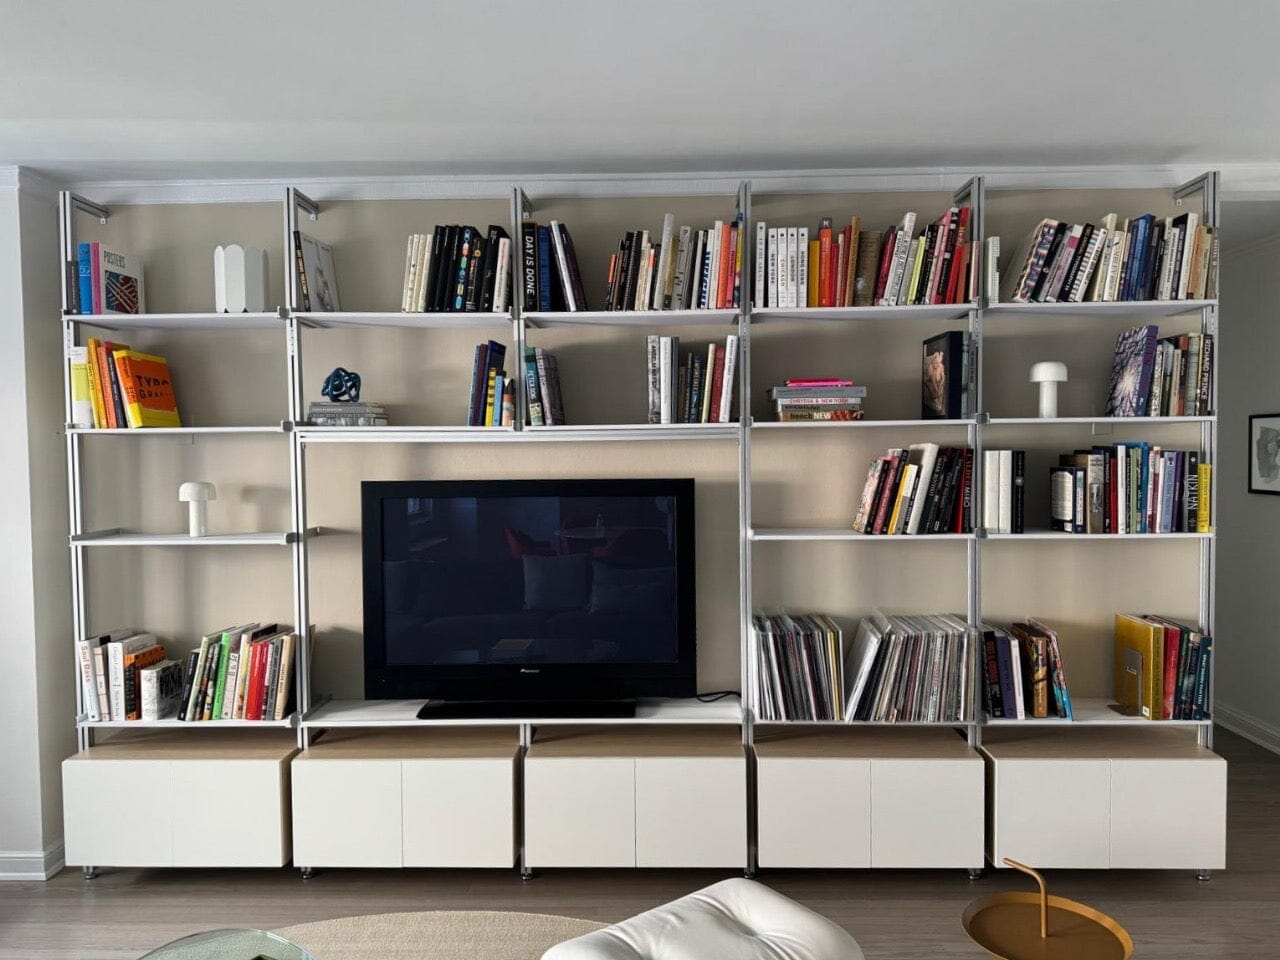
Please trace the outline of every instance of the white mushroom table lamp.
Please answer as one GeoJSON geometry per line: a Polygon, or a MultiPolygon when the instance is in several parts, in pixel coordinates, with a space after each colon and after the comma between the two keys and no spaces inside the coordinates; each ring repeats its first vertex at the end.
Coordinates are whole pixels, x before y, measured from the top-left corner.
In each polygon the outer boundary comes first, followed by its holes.
{"type": "Polygon", "coordinates": [[[1058,384],[1068,380],[1068,370],[1064,363],[1053,361],[1035,363],[1030,370],[1030,382],[1039,384],[1039,418],[1056,418],[1058,414],[1058,384]]]}
{"type": "Polygon", "coordinates": [[[209,482],[199,481],[189,481],[181,484],[178,493],[178,501],[188,503],[189,535],[194,538],[207,536],[207,502],[218,499],[215,485],[209,482]]]}

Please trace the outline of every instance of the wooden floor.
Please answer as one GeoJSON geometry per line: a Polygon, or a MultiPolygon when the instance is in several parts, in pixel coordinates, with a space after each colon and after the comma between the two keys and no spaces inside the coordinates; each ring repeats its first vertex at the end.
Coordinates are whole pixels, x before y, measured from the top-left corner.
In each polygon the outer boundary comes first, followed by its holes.
{"type": "MultiPolygon", "coordinates": [[[[47,883],[0,883],[0,960],[133,960],[150,948],[190,932],[228,926],[275,928],[305,921],[357,914],[438,909],[492,909],[551,913],[614,922],[730,874],[710,871],[551,871],[524,883],[513,872],[391,871],[324,871],[304,883],[296,870],[269,871],[115,870],[87,882],[78,870],[68,870],[47,883]]],[[[1280,957],[1280,758],[1225,732],[1218,733],[1217,749],[1230,760],[1228,869],[1202,884],[1187,872],[1050,873],[1051,889],[1113,913],[1133,934],[1138,959],[1203,960],[1280,957]]],[[[963,935],[959,919],[963,906],[974,897],[997,890],[1026,886],[1016,876],[990,873],[974,884],[961,872],[804,872],[763,872],[760,880],[842,924],[859,940],[869,960],[942,960],[983,956],[963,935]]]]}

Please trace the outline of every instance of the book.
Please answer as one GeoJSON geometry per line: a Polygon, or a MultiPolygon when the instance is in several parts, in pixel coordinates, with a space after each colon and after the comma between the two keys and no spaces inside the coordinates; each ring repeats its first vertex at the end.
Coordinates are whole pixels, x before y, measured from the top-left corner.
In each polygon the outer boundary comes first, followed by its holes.
{"type": "Polygon", "coordinates": [[[1134,615],[1117,614],[1115,618],[1114,699],[1125,714],[1156,720],[1161,716],[1163,701],[1163,655],[1164,631],[1161,626],[1134,615]]]}
{"type": "Polygon", "coordinates": [[[122,397],[128,428],[156,427],[180,427],[181,422],[168,363],[164,357],[124,348],[113,352],[112,357],[122,397]]]}
{"type": "Polygon", "coordinates": [[[1147,416],[1158,332],[1156,325],[1144,325],[1121,333],[1116,344],[1106,412],[1107,417],[1147,416]]]}
{"type": "Polygon", "coordinates": [[[183,684],[183,666],[176,661],[165,659],[154,664],[140,668],[139,674],[141,691],[140,718],[145,721],[155,721],[176,718],[183,684]]]}
{"type": "Polygon", "coordinates": [[[307,312],[334,312],[340,310],[338,286],[332,247],[327,244],[299,231],[295,231],[294,235],[299,286],[303,310],[307,312]]]}
{"type": "Polygon", "coordinates": [[[69,378],[72,400],[70,426],[90,429],[95,426],[94,407],[91,396],[89,369],[89,351],[87,346],[69,346],[67,350],[66,362],[69,366],[69,378]]]}
{"type": "Polygon", "coordinates": [[[138,257],[109,249],[94,241],[90,246],[93,310],[94,314],[139,314],[145,312],[145,287],[142,260],[138,257]]]}
{"type": "Polygon", "coordinates": [[[925,340],[923,344],[921,419],[959,419],[968,415],[965,404],[967,379],[964,375],[966,354],[968,349],[968,333],[964,331],[948,331],[925,340]]]}

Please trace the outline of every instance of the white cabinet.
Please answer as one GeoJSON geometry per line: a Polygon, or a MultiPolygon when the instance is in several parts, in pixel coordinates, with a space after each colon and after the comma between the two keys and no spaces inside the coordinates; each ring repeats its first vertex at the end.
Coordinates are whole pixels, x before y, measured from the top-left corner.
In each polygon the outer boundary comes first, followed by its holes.
{"type": "Polygon", "coordinates": [[[548,728],[536,737],[525,758],[525,864],[530,867],[743,867],[746,859],[746,767],[739,727],[726,725],[701,728],[682,727],[548,728]]]}
{"type": "Polygon", "coordinates": [[[983,743],[991,786],[990,860],[999,866],[1004,856],[1047,868],[1085,868],[1216,869],[1225,866],[1226,761],[1196,743],[1194,731],[1165,728],[1152,722],[1121,728],[1068,729],[1000,728],[986,732],[983,743]]]}
{"type": "Polygon", "coordinates": [[[834,868],[898,867],[978,867],[983,861],[982,841],[984,800],[982,760],[951,730],[844,728],[789,730],[757,729],[758,860],[761,867],[834,868]]]}
{"type": "Polygon", "coordinates": [[[275,730],[164,731],[123,731],[63,761],[63,786],[66,863],[73,865],[113,866],[278,867],[289,862],[290,842],[287,820],[288,760],[296,751],[291,733],[275,730]]]}
{"type": "Polygon", "coordinates": [[[332,730],[292,761],[294,862],[305,867],[511,867],[515,861],[515,791],[518,738],[514,728],[428,728],[348,731],[332,730]]]}

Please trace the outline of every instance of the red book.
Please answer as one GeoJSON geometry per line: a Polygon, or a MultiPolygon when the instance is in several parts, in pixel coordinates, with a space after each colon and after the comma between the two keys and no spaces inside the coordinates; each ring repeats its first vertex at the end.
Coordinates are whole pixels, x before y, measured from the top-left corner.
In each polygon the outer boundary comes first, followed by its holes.
{"type": "Polygon", "coordinates": [[[902,469],[907,455],[903,453],[890,458],[886,466],[886,481],[881,491],[881,495],[876,510],[875,521],[870,531],[874,534],[883,533],[887,527],[890,514],[901,480],[902,469]]]}
{"type": "Polygon", "coordinates": [[[734,252],[734,242],[736,231],[733,224],[726,223],[721,226],[721,235],[719,251],[719,258],[718,289],[716,295],[716,308],[723,308],[727,306],[732,289],[732,275],[735,263],[734,252]]]}
{"type": "Polygon", "coordinates": [[[715,353],[710,384],[711,394],[709,416],[709,422],[718,423],[721,410],[721,398],[723,387],[725,359],[725,350],[723,346],[718,345],[714,347],[715,353]]]}
{"type": "Polygon", "coordinates": [[[833,305],[831,285],[835,275],[831,265],[832,241],[832,230],[829,219],[823,218],[818,234],[819,250],[818,276],[819,280],[818,299],[818,307],[828,307],[833,305]]]}
{"type": "Polygon", "coordinates": [[[268,646],[261,641],[254,641],[251,647],[249,679],[246,694],[244,715],[247,720],[262,720],[263,695],[265,684],[265,669],[266,663],[265,652],[268,646]]]}
{"type": "Polygon", "coordinates": [[[789,387],[812,387],[816,386],[827,387],[845,387],[853,385],[853,381],[844,379],[787,379],[784,384],[789,387]]]}
{"type": "Polygon", "coordinates": [[[894,250],[897,238],[897,227],[891,227],[886,233],[885,240],[878,269],[878,274],[873,302],[878,305],[885,294],[885,289],[893,259],[894,250]]]}
{"type": "Polygon", "coordinates": [[[955,248],[945,303],[954,304],[962,302],[962,291],[967,280],[968,246],[967,239],[970,208],[966,205],[959,208],[958,223],[955,239],[955,248]]]}
{"type": "Polygon", "coordinates": [[[1164,650],[1164,671],[1162,719],[1172,719],[1179,664],[1181,633],[1179,629],[1171,625],[1161,624],[1164,628],[1165,633],[1164,650]]]}

